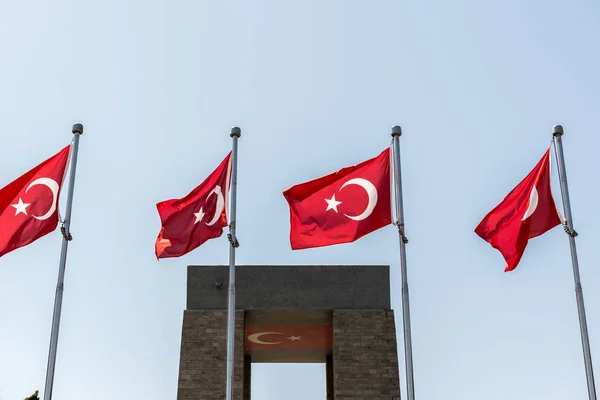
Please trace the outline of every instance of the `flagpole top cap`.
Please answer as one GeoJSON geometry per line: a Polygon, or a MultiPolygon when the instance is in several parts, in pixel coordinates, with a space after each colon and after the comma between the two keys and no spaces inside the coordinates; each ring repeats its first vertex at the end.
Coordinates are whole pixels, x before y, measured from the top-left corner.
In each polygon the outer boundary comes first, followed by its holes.
{"type": "Polygon", "coordinates": [[[73,125],[72,129],[72,133],[75,134],[83,134],[83,126],[81,123],[77,123],[73,125]]]}
{"type": "Polygon", "coordinates": [[[241,136],[241,129],[239,127],[235,126],[231,128],[231,132],[230,136],[233,138],[234,137],[240,138],[241,136]]]}
{"type": "Polygon", "coordinates": [[[554,127],[553,125],[552,132],[553,136],[561,136],[564,134],[563,127],[560,125],[555,125],[554,127]]]}
{"type": "Polygon", "coordinates": [[[401,136],[402,135],[402,131],[400,126],[396,125],[391,128],[391,136],[393,137],[397,136],[401,136]]]}

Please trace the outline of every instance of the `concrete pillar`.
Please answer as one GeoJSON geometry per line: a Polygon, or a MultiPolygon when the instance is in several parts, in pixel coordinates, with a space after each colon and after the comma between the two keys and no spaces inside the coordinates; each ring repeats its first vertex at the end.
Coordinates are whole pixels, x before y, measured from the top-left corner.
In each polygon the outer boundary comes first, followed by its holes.
{"type": "MultiPolygon", "coordinates": [[[[177,400],[221,400],[225,399],[227,310],[185,310],[183,320],[179,375],[177,400]]],[[[244,378],[245,374],[244,345],[244,311],[236,311],[235,365],[234,370],[234,400],[248,400],[250,396],[248,383],[247,398],[245,392],[244,378]]]]}
{"type": "Polygon", "coordinates": [[[350,400],[381,399],[400,400],[399,377],[394,314],[392,310],[333,310],[333,381],[335,400],[350,400]]]}

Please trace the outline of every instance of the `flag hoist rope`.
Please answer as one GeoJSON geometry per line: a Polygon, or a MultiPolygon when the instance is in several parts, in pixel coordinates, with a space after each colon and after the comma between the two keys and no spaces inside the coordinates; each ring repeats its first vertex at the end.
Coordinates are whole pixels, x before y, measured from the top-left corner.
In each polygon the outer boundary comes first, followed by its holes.
{"type": "Polygon", "coordinates": [[[574,277],[577,305],[585,368],[589,400],[596,400],[596,393],[589,339],[585,309],[581,282],[580,277],[577,253],[575,241],[577,234],[574,229],[566,174],[562,142],[561,138],[564,133],[562,125],[557,125],[553,127],[553,138],[557,155],[557,161],[565,219],[564,225],[565,231],[569,237],[570,250],[574,277]]]}
{"type": "Polygon", "coordinates": [[[408,241],[405,235],[403,208],[401,170],[399,137],[402,135],[401,126],[393,126],[391,133],[393,140],[393,158],[395,184],[396,214],[396,223],[399,235],[401,276],[402,282],[402,305],[405,358],[407,389],[407,400],[414,400],[415,396],[414,391],[414,383],[413,364],[410,313],[409,296],[407,275],[406,248],[408,241]]]}
{"type": "Polygon", "coordinates": [[[66,264],[68,244],[72,238],[70,228],[74,186],[75,181],[79,141],[80,137],[83,132],[83,124],[74,124],[72,130],[74,135],[70,160],[70,172],[68,188],[66,208],[64,221],[61,227],[61,232],[63,236],[60,259],[58,280],[56,290],[51,332],[47,369],[43,400],[51,400],[56,360],[57,347],[64,285],[64,279],[66,264]]]}
{"type": "Polygon", "coordinates": [[[241,129],[238,127],[232,127],[230,136],[233,138],[232,149],[230,204],[230,209],[229,218],[230,218],[228,238],[230,243],[229,260],[229,275],[228,298],[227,341],[226,397],[226,400],[232,400],[233,396],[233,372],[234,366],[235,336],[235,251],[239,244],[236,234],[236,208],[237,186],[237,163],[238,141],[241,135],[241,129]]]}

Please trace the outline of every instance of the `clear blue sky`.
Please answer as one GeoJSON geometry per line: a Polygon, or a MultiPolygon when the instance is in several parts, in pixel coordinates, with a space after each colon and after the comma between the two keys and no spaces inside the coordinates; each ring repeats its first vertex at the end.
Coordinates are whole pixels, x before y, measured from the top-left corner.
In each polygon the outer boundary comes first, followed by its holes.
{"type": "MultiPolygon", "coordinates": [[[[549,145],[553,124],[565,126],[564,142],[593,356],[600,366],[600,312],[598,148],[600,5],[594,0],[416,1],[153,1],[0,1],[0,187],[70,143],[72,123],[81,121],[86,128],[81,143],[58,355],[54,397],[59,400],[144,398],[151,400],[174,399],[176,394],[182,314],[185,306],[186,264],[227,264],[227,238],[210,241],[184,258],[155,261],[153,247],[160,225],[155,202],[184,195],[211,172],[230,149],[229,129],[233,124],[242,127],[239,158],[238,261],[242,264],[390,264],[392,272],[392,300],[401,333],[398,238],[391,226],[351,244],[292,253],[288,241],[288,209],[281,190],[374,156],[390,144],[389,127],[399,123],[405,132],[401,140],[414,350],[415,385],[418,400],[583,399],[587,397],[567,237],[559,227],[531,242],[517,271],[505,274],[502,256],[472,232],[479,220],[529,172],[549,145]]],[[[0,400],[17,400],[43,388],[61,237],[58,231],[31,245],[0,258],[0,400]]],[[[324,399],[324,367],[287,365],[254,367],[253,400],[324,399]]],[[[560,205],[559,186],[553,171],[554,195],[560,205]]]]}

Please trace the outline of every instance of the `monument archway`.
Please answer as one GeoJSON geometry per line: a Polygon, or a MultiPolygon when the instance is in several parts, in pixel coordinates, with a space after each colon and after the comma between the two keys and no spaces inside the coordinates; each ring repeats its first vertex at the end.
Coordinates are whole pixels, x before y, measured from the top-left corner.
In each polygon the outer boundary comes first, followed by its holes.
{"type": "MultiPolygon", "coordinates": [[[[251,400],[251,363],[326,363],[327,400],[400,399],[398,362],[394,314],[390,306],[389,266],[236,266],[236,312],[234,390],[234,400],[251,400]]],[[[225,399],[228,266],[188,266],[187,302],[183,323],[177,400],[220,400],[225,399]]]]}

